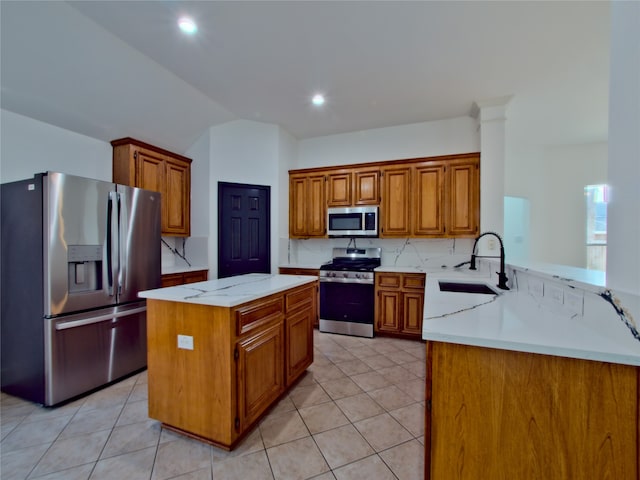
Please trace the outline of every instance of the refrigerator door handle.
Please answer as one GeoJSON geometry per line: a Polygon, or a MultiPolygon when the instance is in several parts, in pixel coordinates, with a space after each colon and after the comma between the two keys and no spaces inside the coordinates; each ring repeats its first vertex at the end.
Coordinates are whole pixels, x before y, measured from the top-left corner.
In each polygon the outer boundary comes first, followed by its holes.
{"type": "Polygon", "coordinates": [[[118,249],[116,258],[118,259],[117,272],[117,293],[119,297],[122,293],[122,263],[120,246],[121,236],[121,220],[122,214],[121,197],[120,193],[116,192],[117,212],[116,223],[117,221],[116,238],[116,244],[118,249]]]}
{"type": "Polygon", "coordinates": [[[119,194],[112,190],[109,194],[107,209],[107,226],[106,239],[107,271],[108,295],[113,297],[118,289],[114,290],[114,283],[117,279],[117,273],[119,269],[118,239],[120,210],[119,201],[119,194]],[[114,215],[114,205],[116,211],[114,215]],[[117,264],[113,262],[115,258],[117,264]],[[114,230],[114,221],[116,224],[114,230]]]}
{"type": "Polygon", "coordinates": [[[64,322],[59,323],[55,325],[55,330],[58,331],[79,327],[101,322],[106,320],[115,319],[120,317],[132,315],[138,313],[146,312],[146,306],[123,311],[115,313],[102,315],[95,317],[87,318],[79,320],[64,322]]]}
{"type": "Polygon", "coordinates": [[[109,296],[113,296],[113,275],[112,260],[113,256],[112,247],[112,227],[113,205],[113,192],[109,192],[109,196],[107,204],[107,218],[106,241],[107,272],[108,292],[109,296]]]}

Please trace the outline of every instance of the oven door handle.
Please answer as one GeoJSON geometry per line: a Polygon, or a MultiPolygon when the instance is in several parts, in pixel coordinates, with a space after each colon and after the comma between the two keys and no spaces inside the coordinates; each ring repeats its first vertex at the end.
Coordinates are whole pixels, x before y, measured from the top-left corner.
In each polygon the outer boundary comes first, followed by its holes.
{"type": "Polygon", "coordinates": [[[373,284],[375,280],[371,279],[362,279],[352,278],[330,277],[320,277],[320,283],[335,283],[358,284],[373,284]]]}

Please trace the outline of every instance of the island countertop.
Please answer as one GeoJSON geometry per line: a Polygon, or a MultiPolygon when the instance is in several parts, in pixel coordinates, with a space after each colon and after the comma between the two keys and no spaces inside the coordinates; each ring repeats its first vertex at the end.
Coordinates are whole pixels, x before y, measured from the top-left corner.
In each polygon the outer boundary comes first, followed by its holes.
{"type": "Polygon", "coordinates": [[[524,271],[512,271],[516,285],[509,291],[499,290],[489,278],[473,274],[453,274],[446,272],[427,274],[425,293],[423,328],[423,339],[494,348],[640,366],[640,341],[635,320],[640,312],[640,296],[612,292],[603,287],[580,290],[568,282],[552,285],[545,283],[544,294],[535,276],[526,276],[524,271]],[[498,295],[445,292],[440,291],[439,280],[472,281],[492,286],[498,295]],[[565,300],[562,304],[553,302],[554,295],[565,300]],[[570,312],[569,300],[574,303],[570,312]]]}
{"type": "Polygon", "coordinates": [[[316,276],[265,274],[249,274],[182,285],[139,292],[138,296],[146,299],[171,301],[223,307],[232,307],[299,286],[314,282],[318,280],[316,276]]]}

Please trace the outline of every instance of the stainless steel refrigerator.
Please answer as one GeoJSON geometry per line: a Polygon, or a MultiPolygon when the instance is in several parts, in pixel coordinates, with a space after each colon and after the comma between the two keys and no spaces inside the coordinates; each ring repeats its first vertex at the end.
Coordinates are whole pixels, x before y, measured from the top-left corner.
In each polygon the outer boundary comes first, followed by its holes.
{"type": "Polygon", "coordinates": [[[160,287],[161,269],[161,193],[53,172],[48,172],[27,180],[1,184],[1,248],[0,259],[1,387],[3,391],[47,406],[54,405],[102,386],[144,368],[146,364],[146,302],[137,297],[137,292],[160,287]]]}

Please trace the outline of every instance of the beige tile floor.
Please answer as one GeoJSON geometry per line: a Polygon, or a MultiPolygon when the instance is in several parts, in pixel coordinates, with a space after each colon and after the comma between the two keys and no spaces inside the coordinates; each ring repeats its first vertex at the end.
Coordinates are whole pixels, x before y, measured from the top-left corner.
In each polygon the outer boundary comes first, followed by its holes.
{"type": "Polygon", "coordinates": [[[422,342],[378,337],[370,339],[327,334],[315,331],[315,361],[299,382],[289,391],[233,452],[228,452],[165,430],[147,416],[147,375],[143,372],[58,408],[47,409],[2,393],[1,399],[0,479],[4,480],[23,479],[69,480],[104,479],[179,479],[183,480],[226,479],[327,479],[407,480],[423,478],[425,346],[422,342]]]}

